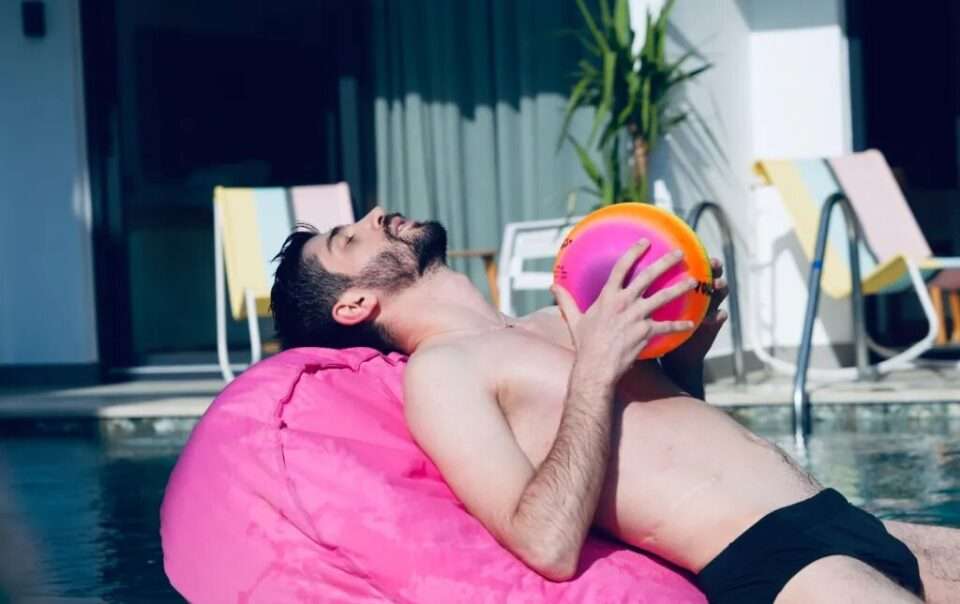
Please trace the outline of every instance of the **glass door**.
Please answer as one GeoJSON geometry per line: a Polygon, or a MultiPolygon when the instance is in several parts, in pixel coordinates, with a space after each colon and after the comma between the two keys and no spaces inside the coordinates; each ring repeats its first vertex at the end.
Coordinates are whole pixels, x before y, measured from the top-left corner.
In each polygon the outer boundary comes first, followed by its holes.
{"type": "MultiPolygon", "coordinates": [[[[350,180],[356,204],[372,174],[345,174],[344,165],[365,146],[355,139],[365,128],[344,128],[341,117],[347,93],[351,120],[361,115],[367,62],[362,41],[364,3],[297,1],[274,3],[258,0],[207,0],[203,3],[163,0],[128,2],[85,2],[84,10],[85,57],[95,213],[101,357],[112,368],[213,363],[216,340],[211,196],[215,186],[285,186],[350,180]]],[[[230,321],[229,340],[237,361],[244,361],[248,346],[246,325],[230,321]]],[[[265,324],[263,333],[269,337],[273,330],[265,324]]],[[[373,161],[351,163],[372,166],[373,161]]]]}

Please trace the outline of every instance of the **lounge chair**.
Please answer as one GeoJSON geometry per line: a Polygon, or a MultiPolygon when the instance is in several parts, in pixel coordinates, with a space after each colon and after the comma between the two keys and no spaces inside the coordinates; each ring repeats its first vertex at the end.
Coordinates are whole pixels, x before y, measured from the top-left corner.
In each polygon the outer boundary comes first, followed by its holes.
{"type": "Polygon", "coordinates": [[[339,224],[353,223],[354,217],[348,184],[342,182],[337,184],[276,188],[215,188],[213,204],[214,208],[217,338],[218,361],[224,380],[230,382],[235,375],[229,360],[226,332],[226,304],[234,320],[247,319],[250,336],[251,364],[260,360],[262,351],[258,317],[269,316],[269,298],[273,272],[271,261],[296,223],[308,223],[324,232],[339,224]],[[224,272],[229,286],[229,300],[224,289],[224,272]]]}
{"type": "MultiPolygon", "coordinates": [[[[916,292],[929,324],[928,333],[919,341],[903,350],[895,350],[879,345],[866,335],[866,345],[885,359],[871,367],[878,373],[916,366],[922,362],[919,356],[933,348],[944,319],[938,313],[927,287],[938,288],[937,292],[960,286],[960,258],[935,258],[884,157],[879,151],[871,150],[835,158],[802,160],[762,160],[756,163],[756,172],[777,190],[793,223],[802,248],[809,260],[815,263],[814,248],[821,209],[833,195],[841,194],[848,200],[856,216],[862,236],[859,252],[859,270],[864,295],[890,293],[912,288],[916,292]]],[[[828,235],[826,253],[822,261],[822,289],[832,297],[843,298],[851,295],[851,266],[847,234],[840,221],[833,221],[828,235]]],[[[771,356],[758,344],[755,353],[772,369],[786,373],[794,373],[796,365],[771,356]]],[[[809,370],[812,377],[847,379],[856,377],[859,373],[857,368],[809,370]]],[[[955,314],[952,321],[956,324],[960,317],[955,314]]]]}
{"type": "Polygon", "coordinates": [[[497,274],[497,289],[499,293],[499,311],[514,317],[517,313],[514,304],[514,293],[520,291],[541,291],[549,289],[553,281],[552,270],[536,270],[528,267],[526,263],[536,261],[553,261],[565,236],[582,217],[573,217],[509,223],[505,226],[499,256],[497,274]]]}

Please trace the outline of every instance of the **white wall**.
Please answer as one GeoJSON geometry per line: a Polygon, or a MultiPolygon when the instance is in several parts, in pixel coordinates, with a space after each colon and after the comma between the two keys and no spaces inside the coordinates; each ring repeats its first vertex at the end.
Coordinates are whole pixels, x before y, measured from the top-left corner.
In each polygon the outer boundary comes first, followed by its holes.
{"type": "MultiPolygon", "coordinates": [[[[693,47],[714,66],[682,91],[681,97],[691,111],[692,120],[674,130],[652,162],[653,177],[663,179],[677,211],[684,213],[698,200],[715,199],[729,214],[734,231],[747,348],[752,348],[754,332],[764,346],[793,347],[799,343],[805,300],[806,264],[778,198],[770,190],[757,186],[751,165],[760,157],[803,157],[833,155],[851,150],[850,109],[846,43],[842,28],[842,0],[689,0],[676,3],[669,32],[670,52],[674,57],[693,47]]],[[[820,306],[825,320],[817,323],[815,344],[850,341],[847,304],[827,301],[820,306]]],[[[660,9],[663,0],[631,0],[634,30],[642,31],[646,8],[660,9]]],[[[710,252],[719,255],[720,245],[709,219],[704,219],[703,237],[710,252]]],[[[729,338],[721,337],[710,356],[729,354],[729,338]]]]}
{"type": "Polygon", "coordinates": [[[43,38],[25,38],[21,31],[20,2],[0,2],[0,117],[0,365],[95,363],[97,359],[90,225],[90,203],[87,183],[77,0],[46,1],[47,33],[43,38]]]}
{"type": "Polygon", "coordinates": [[[842,25],[842,0],[807,0],[800,2],[785,0],[741,0],[741,4],[750,27],[751,95],[754,117],[753,142],[756,155],[763,157],[811,157],[848,152],[851,148],[850,103],[847,44],[842,25]]]}
{"type": "MultiPolygon", "coordinates": [[[[847,42],[843,29],[843,2],[839,0],[808,0],[802,3],[783,0],[742,0],[740,4],[751,28],[751,103],[753,115],[753,151],[756,158],[801,158],[834,156],[852,151],[851,110],[847,42]]],[[[754,244],[756,250],[751,278],[757,289],[754,296],[754,317],[759,322],[760,340],[776,346],[797,346],[801,336],[802,318],[805,312],[808,263],[792,231],[792,226],[774,190],[757,186],[752,197],[755,217],[754,244]]],[[[852,337],[849,300],[835,300],[823,297],[814,333],[814,343],[820,345],[849,342],[852,337]]]]}
{"type": "MultiPolygon", "coordinates": [[[[746,283],[746,268],[751,245],[750,165],[753,159],[752,140],[753,122],[750,93],[750,31],[742,13],[733,0],[699,0],[675,3],[668,35],[668,54],[674,57],[694,48],[699,55],[688,63],[687,68],[693,68],[705,61],[713,64],[710,69],[684,88],[678,96],[681,104],[689,113],[687,122],[671,131],[651,160],[652,178],[662,180],[669,192],[675,211],[684,216],[698,201],[711,200],[720,204],[729,215],[736,246],[739,282],[746,283]]],[[[647,7],[657,12],[663,4],[662,0],[632,0],[631,15],[635,31],[642,35],[647,7]]],[[[709,251],[718,258],[721,254],[721,240],[711,217],[704,217],[699,231],[709,251]]],[[[733,351],[727,328],[721,335],[709,356],[723,356],[733,351]]],[[[749,317],[749,300],[741,293],[744,318],[749,317]]]]}

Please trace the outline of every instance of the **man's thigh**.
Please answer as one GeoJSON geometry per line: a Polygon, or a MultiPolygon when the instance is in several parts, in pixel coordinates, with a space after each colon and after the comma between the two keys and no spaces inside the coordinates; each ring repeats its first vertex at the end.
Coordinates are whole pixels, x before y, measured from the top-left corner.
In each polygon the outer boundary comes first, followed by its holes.
{"type": "Polygon", "coordinates": [[[960,530],[951,528],[915,524],[893,521],[884,521],[885,526],[889,533],[903,542],[913,553],[917,559],[928,602],[935,604],[942,602],[956,602],[960,593],[960,530]]]}
{"type": "Polygon", "coordinates": [[[775,600],[775,604],[808,604],[819,603],[844,604],[871,604],[881,602],[893,604],[922,602],[921,600],[896,584],[874,568],[856,559],[844,556],[829,556],[818,560],[805,567],[788,582],[775,600]]]}

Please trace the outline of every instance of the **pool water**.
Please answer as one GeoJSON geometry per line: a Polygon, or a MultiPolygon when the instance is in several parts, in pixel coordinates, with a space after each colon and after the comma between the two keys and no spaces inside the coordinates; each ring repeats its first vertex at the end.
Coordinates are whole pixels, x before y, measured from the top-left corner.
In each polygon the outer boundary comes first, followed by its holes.
{"type": "MultiPolygon", "coordinates": [[[[7,493],[7,501],[0,503],[0,584],[20,583],[21,592],[45,602],[55,598],[81,602],[181,602],[164,576],[158,532],[158,511],[166,481],[186,437],[186,429],[144,434],[142,430],[120,435],[97,428],[79,434],[33,435],[7,435],[0,437],[0,493],[7,493]]],[[[915,416],[886,412],[848,411],[819,419],[806,453],[795,450],[784,409],[758,410],[734,413],[741,421],[798,457],[820,480],[881,517],[960,527],[960,407],[944,407],[915,416]]]]}
{"type": "Polygon", "coordinates": [[[11,494],[9,503],[0,506],[0,535],[14,531],[13,543],[0,541],[0,564],[22,553],[18,566],[27,573],[18,592],[44,602],[55,598],[59,601],[140,603],[182,602],[163,574],[158,512],[166,482],[186,438],[185,433],[172,436],[149,436],[111,441],[96,435],[62,436],[0,437],[0,491],[11,494]]]}

